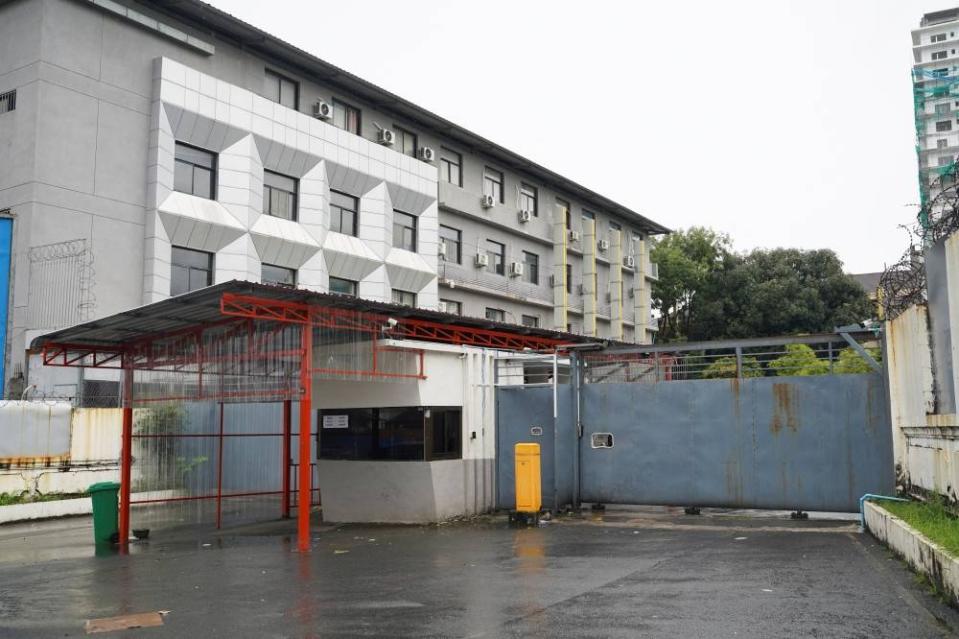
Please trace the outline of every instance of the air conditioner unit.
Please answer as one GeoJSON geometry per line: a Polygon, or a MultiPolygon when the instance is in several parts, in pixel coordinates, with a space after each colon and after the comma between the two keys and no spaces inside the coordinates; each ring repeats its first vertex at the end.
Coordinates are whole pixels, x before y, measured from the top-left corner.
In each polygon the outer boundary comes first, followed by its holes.
{"type": "Polygon", "coordinates": [[[427,162],[433,162],[435,158],[435,154],[434,150],[430,147],[425,146],[420,148],[419,153],[420,159],[427,162]]]}
{"type": "Polygon", "coordinates": [[[389,129],[384,128],[379,130],[377,138],[377,142],[384,145],[390,146],[394,144],[395,140],[395,133],[389,129]]]}
{"type": "Polygon", "coordinates": [[[532,217],[532,212],[529,210],[521,210],[518,214],[518,218],[520,223],[527,223],[531,221],[532,217]]]}
{"type": "Polygon", "coordinates": [[[574,230],[568,230],[568,237],[570,242],[579,242],[581,237],[579,232],[574,230]]]}
{"type": "Polygon", "coordinates": [[[635,268],[635,259],[633,255],[624,256],[623,261],[624,266],[628,268],[635,268]]]}
{"type": "Polygon", "coordinates": [[[438,310],[441,312],[448,312],[446,301],[440,300],[438,304],[438,310]]]}
{"type": "Polygon", "coordinates": [[[438,246],[438,257],[443,257],[444,259],[447,255],[447,245],[444,243],[440,243],[438,246]]]}
{"type": "Polygon", "coordinates": [[[492,195],[486,194],[481,196],[481,203],[483,208],[487,209],[491,208],[495,205],[495,201],[492,195]]]}
{"type": "Polygon", "coordinates": [[[486,253],[477,253],[475,257],[475,265],[480,268],[485,268],[489,266],[489,255],[486,253]]]}
{"type": "Polygon", "coordinates": [[[332,116],[332,106],[323,100],[318,100],[312,104],[312,113],[315,118],[326,120],[332,116]]]}
{"type": "Polygon", "coordinates": [[[521,277],[524,272],[524,264],[520,262],[511,262],[509,268],[509,275],[515,277],[521,277]]]}
{"type": "Polygon", "coordinates": [[[604,252],[609,250],[610,245],[608,240],[606,239],[600,239],[598,242],[598,247],[600,251],[604,252]]]}

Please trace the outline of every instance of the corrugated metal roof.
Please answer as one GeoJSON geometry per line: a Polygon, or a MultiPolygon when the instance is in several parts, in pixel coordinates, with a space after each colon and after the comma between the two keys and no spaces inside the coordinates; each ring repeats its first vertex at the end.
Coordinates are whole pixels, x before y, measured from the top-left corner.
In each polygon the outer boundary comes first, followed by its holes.
{"type": "Polygon", "coordinates": [[[601,343],[609,341],[585,336],[476,318],[334,294],[236,280],[232,280],[151,304],[39,336],[31,342],[31,349],[38,350],[51,343],[71,344],[81,346],[114,347],[127,342],[224,320],[220,310],[220,300],[223,293],[250,295],[274,300],[289,301],[374,313],[400,318],[413,318],[459,326],[501,331],[519,335],[529,335],[562,340],[569,343],[601,343]]]}
{"type": "Polygon", "coordinates": [[[669,233],[670,229],[626,207],[493,142],[380,87],[294,46],[201,0],[139,0],[142,5],[160,11],[203,30],[212,30],[240,44],[243,48],[269,59],[277,60],[322,84],[356,95],[378,109],[403,116],[410,121],[458,143],[469,149],[481,152],[495,159],[507,167],[533,175],[548,185],[576,196],[591,205],[632,220],[644,231],[651,234],[669,233]]]}

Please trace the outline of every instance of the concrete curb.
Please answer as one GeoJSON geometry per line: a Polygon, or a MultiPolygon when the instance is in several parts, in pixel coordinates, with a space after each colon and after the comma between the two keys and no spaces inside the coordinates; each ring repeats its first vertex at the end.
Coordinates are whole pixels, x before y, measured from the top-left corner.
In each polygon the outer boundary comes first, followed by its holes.
{"type": "Polygon", "coordinates": [[[0,507],[0,524],[22,521],[80,515],[88,515],[92,513],[92,500],[88,497],[79,497],[79,498],[40,502],[8,505],[0,507]]]}
{"type": "Polygon", "coordinates": [[[867,501],[864,505],[865,522],[867,530],[881,542],[905,560],[912,568],[928,577],[943,593],[947,594],[950,604],[955,607],[959,607],[959,559],[954,558],[941,547],[927,538],[904,521],[881,508],[878,504],[867,501]]]}

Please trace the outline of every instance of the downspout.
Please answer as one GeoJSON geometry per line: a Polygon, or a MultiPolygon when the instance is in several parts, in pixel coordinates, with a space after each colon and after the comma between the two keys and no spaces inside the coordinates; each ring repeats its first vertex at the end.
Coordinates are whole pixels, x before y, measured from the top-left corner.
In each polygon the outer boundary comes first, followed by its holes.
{"type": "Polygon", "coordinates": [[[580,439],[582,431],[580,362],[578,355],[570,353],[570,362],[571,381],[575,395],[575,420],[572,431],[573,435],[573,507],[577,512],[580,507],[580,439]]]}
{"type": "Polygon", "coordinates": [[[552,453],[553,461],[553,514],[555,515],[559,513],[558,492],[558,479],[559,475],[558,460],[558,354],[554,350],[553,357],[553,449],[552,453]]]}

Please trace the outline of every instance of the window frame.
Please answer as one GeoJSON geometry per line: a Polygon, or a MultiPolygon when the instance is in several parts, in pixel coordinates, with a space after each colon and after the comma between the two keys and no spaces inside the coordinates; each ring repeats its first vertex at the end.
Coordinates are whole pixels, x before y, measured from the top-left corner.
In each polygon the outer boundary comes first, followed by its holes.
{"type": "Polygon", "coordinates": [[[331,121],[335,127],[359,136],[362,135],[362,110],[350,103],[334,97],[332,100],[332,107],[333,113],[331,121]],[[349,116],[351,111],[356,113],[356,131],[351,130],[349,126],[349,116]],[[344,110],[344,125],[340,126],[336,124],[337,118],[337,112],[338,108],[344,110]]]}
{"type": "Polygon", "coordinates": [[[446,255],[440,258],[442,261],[458,264],[462,264],[462,230],[447,225],[439,224],[439,234],[438,238],[440,243],[446,246],[446,255]],[[450,248],[448,241],[455,241],[456,253],[456,260],[450,259],[450,248]],[[443,229],[447,229],[456,233],[456,239],[452,240],[442,235],[443,229]]]}
{"type": "Polygon", "coordinates": [[[431,406],[380,406],[365,408],[350,407],[317,409],[316,451],[318,459],[333,460],[407,462],[417,462],[463,458],[463,409],[459,406],[431,406]],[[322,428],[325,415],[349,415],[347,429],[322,428]],[[456,415],[455,419],[449,424],[444,418],[444,439],[447,444],[437,451],[437,418],[447,415],[456,415]],[[414,431],[418,435],[411,441],[414,431]]]}
{"type": "Polygon", "coordinates": [[[358,286],[359,282],[330,275],[328,285],[328,293],[351,297],[358,297],[358,286]],[[351,292],[342,292],[333,290],[332,281],[334,280],[340,282],[344,282],[350,285],[351,292]]]}
{"type": "Polygon", "coordinates": [[[538,188],[526,182],[520,182],[520,210],[527,210],[531,210],[533,217],[538,217],[538,188]],[[532,202],[532,208],[530,209],[528,207],[529,202],[532,202]]]}
{"type": "Polygon", "coordinates": [[[522,253],[524,268],[523,281],[524,281],[533,285],[539,285],[539,255],[530,251],[523,250],[522,253]],[[532,262],[528,259],[533,257],[532,262]]]}
{"type": "Polygon", "coordinates": [[[484,315],[485,319],[490,321],[505,322],[505,310],[493,307],[485,307],[484,315]],[[491,313],[498,317],[490,317],[491,313]]]}
{"type": "Polygon", "coordinates": [[[358,238],[360,198],[356,197],[344,192],[331,189],[330,206],[330,222],[329,227],[330,231],[339,233],[345,235],[350,235],[358,238]],[[355,206],[355,210],[346,209],[341,205],[333,203],[333,194],[339,195],[353,200],[355,206]],[[352,213],[353,219],[353,225],[352,232],[346,233],[342,231],[343,211],[348,211],[352,213]],[[334,229],[333,219],[335,206],[337,210],[338,220],[337,228],[341,230],[334,229]]]}
{"type": "Polygon", "coordinates": [[[440,178],[441,180],[461,188],[463,183],[463,155],[448,147],[440,146],[440,178]],[[450,169],[455,166],[457,170],[457,182],[451,180],[451,173],[450,169]],[[452,155],[456,160],[454,163],[447,155],[452,155]]]}
{"type": "Polygon", "coordinates": [[[445,312],[458,316],[462,316],[462,303],[461,301],[445,299],[441,298],[439,301],[443,303],[447,306],[447,310],[445,312]],[[451,304],[455,305],[457,312],[451,313],[448,309],[451,304]]]}
{"type": "Polygon", "coordinates": [[[204,199],[216,200],[218,182],[217,177],[218,157],[217,153],[200,147],[179,141],[175,141],[174,158],[174,191],[197,197],[204,199]],[[180,190],[176,188],[176,176],[178,163],[191,166],[191,191],[189,192],[180,190]],[[209,167],[197,164],[194,162],[178,157],[177,149],[181,147],[206,154],[211,157],[211,163],[209,167]],[[197,195],[195,190],[196,184],[196,169],[197,167],[210,171],[210,196],[197,195]]]}
{"type": "Polygon", "coordinates": [[[418,218],[411,214],[397,209],[393,209],[393,231],[392,246],[415,253],[418,249],[418,218]],[[397,219],[397,215],[410,219],[412,225],[408,226],[398,224],[397,219]],[[405,241],[405,231],[409,231],[411,236],[411,242],[409,247],[405,241]],[[399,245],[397,242],[397,232],[398,228],[404,230],[399,245]]]}
{"type": "Polygon", "coordinates": [[[505,203],[504,185],[505,187],[505,177],[504,172],[484,164],[483,181],[483,194],[492,196],[495,201],[501,204],[505,203]],[[490,190],[486,187],[490,185],[490,190]]]}
{"type": "Polygon", "coordinates": [[[299,179],[270,170],[264,168],[263,189],[263,208],[262,213],[270,216],[295,222],[298,218],[299,192],[299,179]],[[292,206],[289,218],[282,215],[278,215],[272,212],[272,198],[268,197],[274,190],[291,196],[292,206]],[[293,191],[288,191],[281,187],[267,184],[267,175],[272,175],[293,181],[293,191]],[[269,202],[269,210],[266,209],[269,202]]]}
{"type": "Polygon", "coordinates": [[[532,328],[539,328],[539,323],[540,319],[539,316],[523,314],[521,317],[521,325],[532,328]],[[527,320],[532,320],[532,322],[528,322],[527,320]]]}
{"type": "Polygon", "coordinates": [[[170,259],[170,296],[172,297],[184,294],[210,286],[213,284],[215,277],[215,253],[210,252],[177,245],[172,245],[170,259]],[[192,254],[205,256],[207,260],[207,266],[205,269],[188,264],[176,262],[177,252],[183,252],[192,254]],[[178,292],[174,292],[174,285],[177,279],[174,273],[176,268],[181,268],[186,269],[186,276],[187,286],[186,290],[178,292]],[[193,271],[206,272],[205,284],[196,288],[191,288],[191,275],[193,271]]]}
{"type": "Polygon", "coordinates": [[[412,131],[404,127],[394,124],[393,127],[394,132],[397,138],[395,146],[399,145],[399,152],[406,156],[416,158],[419,149],[418,140],[418,135],[412,131]],[[404,149],[406,138],[412,138],[412,151],[408,154],[404,149]]]}
{"type": "Polygon", "coordinates": [[[947,132],[952,131],[952,120],[945,120],[943,121],[936,121],[935,126],[937,132],[947,132]],[[943,124],[945,126],[939,126],[943,124]]]}
{"type": "Polygon", "coordinates": [[[265,72],[268,79],[278,81],[277,92],[277,100],[267,96],[263,96],[275,103],[295,110],[299,110],[299,96],[300,98],[299,82],[288,76],[266,67],[265,72]],[[282,90],[284,81],[288,82],[293,85],[293,107],[282,103],[282,90]]]}
{"type": "Polygon", "coordinates": [[[504,276],[506,275],[506,269],[505,265],[506,259],[506,247],[505,243],[487,238],[485,249],[486,253],[489,257],[490,264],[488,268],[491,273],[504,276]],[[498,253],[491,250],[491,244],[500,249],[498,253]]]}
{"type": "Polygon", "coordinates": [[[948,57],[948,51],[945,50],[941,51],[930,52],[931,60],[935,61],[944,60],[948,57]]]}
{"type": "Polygon", "coordinates": [[[294,288],[297,286],[298,273],[296,269],[265,263],[261,263],[261,275],[260,279],[261,283],[294,288]],[[276,269],[282,271],[291,275],[292,282],[288,283],[273,279],[269,280],[269,281],[265,279],[263,271],[264,268],[276,269]]]}
{"type": "Polygon", "coordinates": [[[391,288],[391,299],[393,304],[403,305],[415,308],[417,295],[415,292],[395,288],[391,288]],[[409,296],[409,302],[404,300],[404,296],[409,296]]]}

